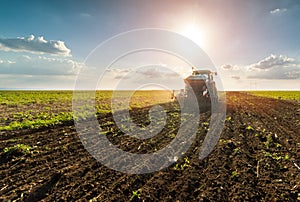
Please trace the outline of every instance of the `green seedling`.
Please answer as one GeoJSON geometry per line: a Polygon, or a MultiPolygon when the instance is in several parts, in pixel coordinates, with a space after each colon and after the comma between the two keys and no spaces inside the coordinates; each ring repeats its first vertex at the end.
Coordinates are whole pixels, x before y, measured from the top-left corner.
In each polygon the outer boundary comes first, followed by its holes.
{"type": "Polygon", "coordinates": [[[246,127],[246,130],[253,131],[254,131],[254,128],[253,127],[249,125],[249,126],[246,127]]]}
{"type": "Polygon", "coordinates": [[[270,152],[265,152],[265,157],[270,157],[275,160],[278,161],[283,158],[283,157],[278,154],[279,153],[275,153],[271,154],[270,152]]]}
{"type": "Polygon", "coordinates": [[[290,158],[288,154],[285,155],[285,160],[290,160],[290,158]]]}
{"type": "Polygon", "coordinates": [[[264,142],[266,148],[269,149],[269,148],[272,144],[273,143],[272,134],[268,134],[266,138],[267,138],[266,142],[264,142]]]}
{"type": "Polygon", "coordinates": [[[174,167],[174,170],[180,170],[178,169],[183,170],[188,167],[189,167],[190,163],[189,159],[186,157],[184,159],[184,163],[180,165],[178,164],[177,163],[174,167]]]}
{"type": "Polygon", "coordinates": [[[233,119],[229,116],[229,118],[228,116],[225,120],[229,122],[233,119]]]}
{"type": "Polygon", "coordinates": [[[233,153],[234,155],[237,154],[241,153],[240,148],[238,147],[234,149],[233,153]]]}
{"type": "Polygon", "coordinates": [[[139,199],[141,194],[141,190],[139,189],[135,191],[132,191],[132,195],[130,199],[130,201],[131,201],[136,198],[138,198],[139,199]]]}
{"type": "Polygon", "coordinates": [[[4,148],[3,152],[8,156],[10,156],[16,154],[21,154],[25,155],[26,154],[30,154],[32,149],[34,149],[31,146],[23,144],[19,144],[9,147],[4,148]]]}
{"type": "Polygon", "coordinates": [[[238,177],[238,172],[236,171],[232,171],[231,178],[232,178],[234,179],[238,177]]]}
{"type": "Polygon", "coordinates": [[[226,144],[227,142],[228,141],[224,139],[220,139],[219,142],[222,144],[226,144]]]}

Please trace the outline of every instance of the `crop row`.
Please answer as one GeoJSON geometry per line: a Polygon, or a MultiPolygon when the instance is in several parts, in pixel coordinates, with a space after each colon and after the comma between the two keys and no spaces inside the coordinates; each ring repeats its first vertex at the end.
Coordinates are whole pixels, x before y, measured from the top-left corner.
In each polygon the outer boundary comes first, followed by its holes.
{"type": "Polygon", "coordinates": [[[258,96],[268,97],[277,99],[292,100],[300,100],[300,91],[251,91],[251,94],[258,96]]]}
{"type": "MultiPolygon", "coordinates": [[[[72,103],[73,95],[73,91],[0,91],[0,111],[2,112],[0,115],[0,131],[7,130],[15,130],[33,128],[46,127],[64,123],[73,120],[72,103]]],[[[107,114],[111,112],[111,103],[112,97],[123,107],[119,110],[140,108],[170,101],[169,92],[165,91],[137,91],[133,93],[132,91],[122,91],[118,92],[108,91],[97,91],[95,94],[95,106],[90,106],[84,102],[84,103],[80,108],[81,114],[75,114],[80,118],[85,117],[89,114],[84,114],[90,110],[83,110],[85,109],[94,108],[96,113],[95,115],[100,114],[107,114]],[[129,106],[122,104],[132,94],[130,101],[129,106]]]]}

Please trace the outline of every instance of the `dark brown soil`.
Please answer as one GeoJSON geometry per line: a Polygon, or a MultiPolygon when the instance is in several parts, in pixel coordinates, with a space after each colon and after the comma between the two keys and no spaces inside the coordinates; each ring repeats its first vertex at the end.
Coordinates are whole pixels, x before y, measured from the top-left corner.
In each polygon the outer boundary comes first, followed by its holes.
{"type": "MultiPolygon", "coordinates": [[[[196,140],[185,155],[170,167],[150,174],[132,175],[121,173],[110,169],[97,162],[84,148],[72,123],[61,126],[36,130],[10,131],[2,131],[0,135],[0,199],[4,201],[12,200],[27,201],[89,201],[188,201],[300,201],[300,110],[299,103],[294,102],[253,96],[247,93],[229,92],[227,96],[227,116],[224,128],[219,142],[209,157],[201,162],[198,157],[198,153],[207,130],[207,125],[202,123],[209,122],[209,113],[202,114],[200,127],[196,140]],[[16,143],[29,145],[33,148],[30,153],[12,153],[8,156],[2,149],[15,145],[16,143]],[[189,163],[184,166],[184,158],[188,159],[189,163]],[[134,197],[133,192],[139,193],[134,197]]],[[[127,137],[123,137],[114,124],[111,116],[99,117],[99,122],[107,132],[108,138],[121,149],[135,153],[149,153],[162,148],[172,140],[171,132],[176,134],[178,120],[167,119],[169,123],[174,125],[164,128],[160,135],[147,142],[139,141],[127,137]]],[[[137,124],[146,125],[150,120],[146,117],[147,109],[131,112],[137,124]]],[[[171,104],[168,110],[172,112],[171,104]]]]}

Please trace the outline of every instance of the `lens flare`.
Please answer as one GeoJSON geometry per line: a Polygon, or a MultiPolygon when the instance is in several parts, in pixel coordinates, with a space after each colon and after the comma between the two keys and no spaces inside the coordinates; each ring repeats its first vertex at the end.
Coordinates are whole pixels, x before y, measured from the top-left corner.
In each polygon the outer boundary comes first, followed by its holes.
{"type": "Polygon", "coordinates": [[[195,42],[198,45],[202,47],[203,46],[205,46],[205,42],[206,42],[203,30],[200,29],[200,27],[190,24],[190,25],[185,26],[179,33],[195,42]]]}

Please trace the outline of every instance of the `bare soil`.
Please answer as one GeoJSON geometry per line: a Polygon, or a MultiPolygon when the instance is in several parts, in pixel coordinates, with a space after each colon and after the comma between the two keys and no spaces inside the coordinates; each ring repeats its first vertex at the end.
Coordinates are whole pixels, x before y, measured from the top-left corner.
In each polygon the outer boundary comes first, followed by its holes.
{"type": "MultiPolygon", "coordinates": [[[[89,200],[98,201],[231,201],[300,201],[300,106],[297,102],[258,97],[242,92],[227,92],[227,116],[224,128],[219,142],[212,153],[205,160],[199,161],[198,153],[208,128],[205,123],[209,121],[209,112],[201,115],[201,123],[196,140],[184,156],[190,161],[186,167],[180,168],[185,162],[182,157],[170,167],[150,174],[134,175],[126,174],[112,170],[102,165],[86,151],[80,140],[72,121],[64,125],[32,130],[2,131],[0,135],[0,200],[5,201],[12,200],[23,201],[85,201],[89,200]],[[8,155],[2,150],[16,144],[26,144],[34,148],[27,154],[15,152],[8,155]],[[133,191],[137,191],[137,195],[133,197],[133,191]],[[180,169],[175,169],[177,163],[180,169]]],[[[121,149],[135,153],[150,153],[167,145],[172,139],[171,132],[176,134],[178,119],[168,120],[172,127],[165,127],[161,133],[147,143],[123,136],[116,127],[111,116],[99,116],[99,122],[107,131],[107,137],[121,149]]],[[[141,125],[146,125],[150,122],[147,117],[148,109],[140,109],[132,112],[131,114],[136,123],[141,125]]],[[[172,113],[172,104],[164,106],[172,113]]]]}

